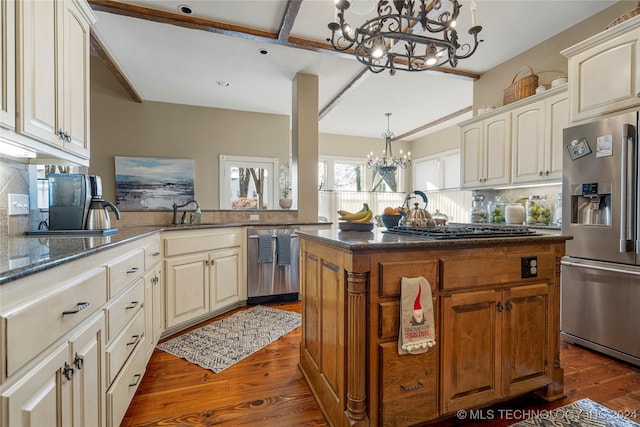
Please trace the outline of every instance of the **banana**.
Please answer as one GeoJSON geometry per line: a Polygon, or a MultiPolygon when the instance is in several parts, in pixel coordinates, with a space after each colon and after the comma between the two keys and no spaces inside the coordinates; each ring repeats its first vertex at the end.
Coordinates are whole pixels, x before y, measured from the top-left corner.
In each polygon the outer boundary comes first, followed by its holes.
{"type": "Polygon", "coordinates": [[[370,222],[371,219],[373,215],[373,212],[371,211],[367,211],[365,216],[363,218],[355,220],[350,221],[352,222],[359,223],[365,223],[370,222]]]}
{"type": "Polygon", "coordinates": [[[368,203],[363,203],[363,207],[360,211],[353,213],[343,210],[338,211],[339,216],[339,220],[344,220],[352,222],[368,222],[371,218],[373,216],[373,212],[369,208],[368,203]]]}

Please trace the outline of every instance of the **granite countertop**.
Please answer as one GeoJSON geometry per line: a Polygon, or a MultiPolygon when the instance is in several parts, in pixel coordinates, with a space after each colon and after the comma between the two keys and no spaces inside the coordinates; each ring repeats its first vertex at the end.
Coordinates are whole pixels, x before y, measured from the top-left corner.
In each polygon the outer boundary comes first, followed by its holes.
{"type": "Polygon", "coordinates": [[[272,222],[251,222],[204,224],[196,225],[190,224],[178,225],[127,227],[119,228],[116,234],[106,235],[24,235],[11,237],[0,240],[0,285],[80,258],[101,251],[159,232],[213,228],[242,227],[276,227],[312,225],[324,225],[328,223],[308,222],[276,221],[272,222]]]}
{"type": "Polygon", "coordinates": [[[334,228],[327,230],[323,230],[304,232],[299,232],[303,237],[328,243],[349,250],[393,249],[402,248],[455,247],[466,247],[482,245],[498,245],[514,243],[534,243],[553,242],[571,240],[572,236],[563,236],[560,229],[550,228],[533,230],[538,234],[519,237],[509,237],[499,236],[488,238],[473,238],[442,240],[431,240],[426,238],[387,233],[383,232],[384,228],[376,227],[370,232],[344,231],[334,228]]]}

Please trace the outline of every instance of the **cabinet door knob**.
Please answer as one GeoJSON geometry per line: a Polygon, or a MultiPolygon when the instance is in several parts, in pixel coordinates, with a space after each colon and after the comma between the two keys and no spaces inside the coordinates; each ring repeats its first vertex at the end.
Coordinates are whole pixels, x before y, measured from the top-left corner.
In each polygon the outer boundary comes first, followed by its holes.
{"type": "Polygon", "coordinates": [[[500,301],[498,301],[496,305],[498,312],[502,312],[504,308],[502,302],[500,301]]]}
{"type": "Polygon", "coordinates": [[[84,360],[82,356],[81,356],[77,353],[75,353],[74,361],[73,363],[76,367],[79,371],[80,370],[83,368],[84,360]]]}
{"type": "Polygon", "coordinates": [[[514,308],[513,307],[512,303],[509,299],[506,303],[506,308],[509,312],[510,311],[514,308]]]}
{"type": "Polygon", "coordinates": [[[545,171],[545,176],[549,176],[550,175],[550,171],[548,170],[545,171]]]}
{"type": "Polygon", "coordinates": [[[541,171],[539,171],[539,176],[542,177],[543,176],[543,172],[541,171]]]}
{"type": "Polygon", "coordinates": [[[66,362],[64,363],[63,374],[68,381],[70,381],[73,379],[74,373],[74,369],[66,362]]]}

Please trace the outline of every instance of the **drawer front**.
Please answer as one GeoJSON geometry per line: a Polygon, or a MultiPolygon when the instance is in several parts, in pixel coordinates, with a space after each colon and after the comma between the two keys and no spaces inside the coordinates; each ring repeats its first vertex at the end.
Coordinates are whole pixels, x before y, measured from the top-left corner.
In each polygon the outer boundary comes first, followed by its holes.
{"type": "Polygon", "coordinates": [[[162,260],[162,245],[160,241],[154,244],[149,246],[144,249],[145,263],[145,270],[147,270],[153,266],[153,265],[162,260]]]}
{"type": "Polygon", "coordinates": [[[169,238],[165,239],[165,255],[166,257],[197,252],[201,252],[232,247],[236,247],[241,245],[242,238],[242,234],[241,230],[226,230],[218,234],[211,234],[207,235],[197,234],[187,237],[169,238]]]}
{"type": "Polygon", "coordinates": [[[491,286],[507,284],[511,285],[520,282],[524,284],[538,283],[541,281],[554,279],[554,275],[556,259],[554,254],[548,247],[543,249],[539,247],[531,249],[512,247],[497,247],[485,248],[482,256],[463,256],[447,257],[442,259],[442,277],[443,289],[450,289],[471,288],[479,286],[491,286]],[[522,257],[537,257],[537,277],[522,279],[522,257]]]}
{"type": "Polygon", "coordinates": [[[5,340],[7,376],[11,375],[26,363],[100,308],[106,303],[106,273],[104,268],[97,268],[71,281],[67,285],[62,284],[59,290],[33,302],[2,314],[0,321],[0,325],[6,333],[5,340]]]}
{"type": "Polygon", "coordinates": [[[398,354],[396,342],[380,344],[379,349],[379,372],[381,380],[380,391],[381,413],[381,426],[409,426],[419,424],[437,418],[438,414],[437,409],[437,348],[431,348],[425,353],[417,355],[408,354],[402,355],[398,354]]]}
{"type": "Polygon", "coordinates": [[[131,401],[140,383],[145,372],[146,364],[144,337],[142,338],[134,350],[131,356],[127,361],[117,379],[107,391],[107,426],[112,427],[119,427],[131,401]]]}
{"type": "Polygon", "coordinates": [[[107,306],[107,342],[110,342],[119,332],[142,308],[144,300],[144,282],[141,278],[129,289],[107,306]]]}
{"type": "MultiPolygon", "coordinates": [[[[400,301],[388,301],[379,304],[379,338],[389,338],[398,337],[400,326],[400,301]]],[[[439,315],[438,298],[436,297],[432,297],[434,317],[434,323],[436,339],[439,335],[438,327],[439,323],[439,315]]]]}
{"type": "Polygon", "coordinates": [[[433,293],[437,290],[439,276],[438,269],[438,260],[423,260],[419,261],[393,261],[383,262],[379,263],[380,279],[379,293],[380,297],[400,297],[401,283],[402,277],[414,277],[423,276],[429,283],[433,293]]]}
{"type": "Polygon", "coordinates": [[[139,310],[136,316],[133,320],[111,343],[106,349],[107,376],[109,385],[114,381],[129,356],[133,351],[137,344],[142,338],[144,334],[145,322],[143,311],[139,310]]]}
{"type": "Polygon", "coordinates": [[[120,258],[107,266],[109,275],[109,299],[113,298],[116,295],[129,284],[143,275],[145,268],[145,254],[143,249],[139,249],[128,254],[120,258]]]}

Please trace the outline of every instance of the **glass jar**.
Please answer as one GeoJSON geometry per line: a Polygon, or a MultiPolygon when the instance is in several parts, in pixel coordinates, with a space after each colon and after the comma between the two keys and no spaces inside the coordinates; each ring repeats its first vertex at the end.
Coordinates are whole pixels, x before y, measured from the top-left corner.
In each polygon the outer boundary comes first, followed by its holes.
{"type": "Polygon", "coordinates": [[[488,215],[485,203],[485,197],[482,195],[475,195],[472,200],[471,217],[471,223],[487,223],[488,215]]]}
{"type": "Polygon", "coordinates": [[[555,225],[560,226],[562,225],[562,194],[560,191],[557,195],[555,202],[554,211],[554,221],[555,225]]]}
{"type": "Polygon", "coordinates": [[[551,210],[548,204],[547,205],[546,195],[530,195],[526,203],[526,221],[527,225],[549,225],[551,222],[551,210]]]}
{"type": "Polygon", "coordinates": [[[493,200],[489,202],[488,211],[488,216],[489,222],[498,224],[505,223],[505,208],[506,204],[499,195],[496,195],[493,200]]]}
{"type": "Polygon", "coordinates": [[[509,224],[522,225],[525,220],[525,207],[520,203],[509,203],[505,209],[505,215],[506,223],[509,224]]]}

